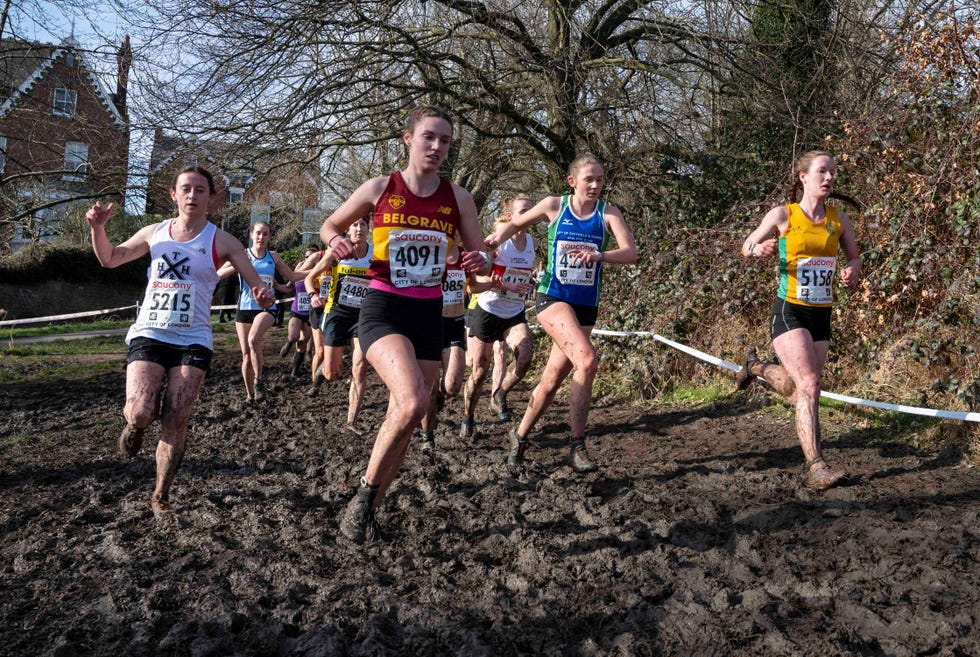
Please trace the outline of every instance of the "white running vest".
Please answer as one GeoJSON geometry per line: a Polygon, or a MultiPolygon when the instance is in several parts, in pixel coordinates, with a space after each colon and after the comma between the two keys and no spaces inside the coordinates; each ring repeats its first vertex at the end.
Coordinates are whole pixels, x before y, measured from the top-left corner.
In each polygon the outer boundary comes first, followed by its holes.
{"type": "Polygon", "coordinates": [[[173,219],[161,222],[151,236],[149,243],[151,260],[147,274],[149,278],[136,322],[131,327],[126,337],[127,345],[134,337],[146,337],[177,346],[202,345],[212,350],[212,332],[210,322],[210,311],[212,296],[219,279],[216,270],[215,240],[217,227],[209,222],[197,236],[186,242],[177,242],[169,236],[173,219]]]}
{"type": "MultiPolygon", "coordinates": [[[[535,265],[535,256],[533,239],[530,234],[526,234],[526,247],[522,250],[518,249],[512,238],[502,244],[492,266],[492,276],[502,278],[504,282],[530,284],[535,265]]],[[[502,318],[512,318],[525,309],[526,294],[502,290],[489,290],[480,294],[477,302],[485,311],[502,318]]]]}

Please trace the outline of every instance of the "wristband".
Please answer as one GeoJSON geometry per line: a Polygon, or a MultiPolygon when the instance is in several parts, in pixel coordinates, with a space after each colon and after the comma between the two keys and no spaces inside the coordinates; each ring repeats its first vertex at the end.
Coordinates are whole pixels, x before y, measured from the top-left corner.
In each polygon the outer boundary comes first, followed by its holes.
{"type": "Polygon", "coordinates": [[[753,254],[754,250],[757,245],[755,242],[749,244],[749,246],[747,250],[748,254],[753,254]]]}
{"type": "Polygon", "coordinates": [[[600,251],[599,254],[600,258],[600,262],[604,262],[605,260],[605,253],[604,251],[600,251]]]}
{"type": "Polygon", "coordinates": [[[338,238],[342,236],[338,233],[339,234],[336,234],[328,241],[327,246],[329,247],[331,246],[333,241],[338,238]]]}

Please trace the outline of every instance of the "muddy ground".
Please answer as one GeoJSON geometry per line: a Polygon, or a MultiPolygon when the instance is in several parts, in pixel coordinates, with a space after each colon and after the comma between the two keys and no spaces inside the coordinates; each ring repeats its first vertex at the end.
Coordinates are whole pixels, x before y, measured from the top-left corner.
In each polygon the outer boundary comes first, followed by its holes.
{"type": "MultiPolygon", "coordinates": [[[[270,401],[245,410],[234,345],[221,347],[191,423],[191,444],[171,496],[177,512],[161,521],[147,507],[154,472],[152,439],[131,463],[115,455],[124,391],[123,362],[107,373],[86,375],[83,363],[72,378],[0,386],[0,654],[17,655],[620,655],[979,655],[980,637],[974,629],[980,610],[980,478],[975,470],[958,467],[959,455],[913,447],[890,422],[842,410],[822,410],[828,456],[852,474],[845,486],[819,495],[800,488],[802,461],[789,414],[758,389],[699,405],[658,407],[599,400],[591,416],[591,443],[601,471],[575,476],[564,464],[565,398],[543,419],[525,472],[513,477],[503,465],[506,426],[492,421],[484,403],[480,436],[462,443],[444,423],[431,456],[412,447],[405,467],[379,512],[383,539],[363,548],[338,538],[337,518],[366,462],[371,442],[342,431],[346,394],[340,385],[316,400],[303,397],[277,354],[281,330],[268,342],[270,401]]],[[[373,378],[362,422],[375,428],[384,414],[384,391],[373,378]]],[[[0,355],[0,366],[28,371],[42,365],[0,355]]],[[[529,391],[523,386],[513,397],[518,407],[529,391]]],[[[459,416],[459,404],[453,401],[443,415],[459,416]]]]}

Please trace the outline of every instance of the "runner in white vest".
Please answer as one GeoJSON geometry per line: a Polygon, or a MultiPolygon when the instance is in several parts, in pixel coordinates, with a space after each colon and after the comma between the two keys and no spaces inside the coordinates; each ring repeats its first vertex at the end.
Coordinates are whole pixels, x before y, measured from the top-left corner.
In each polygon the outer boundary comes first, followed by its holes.
{"type": "Polygon", "coordinates": [[[91,228],[91,240],[96,257],[104,267],[114,268],[150,253],[151,260],[146,291],[138,318],[126,338],[128,346],[125,415],[127,423],[117,443],[123,457],[132,458],[139,451],[145,430],[159,414],[161,423],[160,440],[156,450],[156,484],[151,500],[151,510],[158,515],[170,511],[169,491],[186,446],[186,425],[212,358],[210,311],[211,297],[218,281],[217,268],[226,261],[235,267],[250,287],[256,299],[264,308],[273,305],[275,298],[250,263],[240,242],[207,220],[208,203],[215,190],[212,174],[201,167],[189,167],[178,174],[169,193],[178,208],[178,217],[144,227],[116,247],[109,240],[105,227],[113,206],[104,207],[97,201],[86,216],[91,228]],[[165,386],[163,404],[159,398],[165,386]]]}

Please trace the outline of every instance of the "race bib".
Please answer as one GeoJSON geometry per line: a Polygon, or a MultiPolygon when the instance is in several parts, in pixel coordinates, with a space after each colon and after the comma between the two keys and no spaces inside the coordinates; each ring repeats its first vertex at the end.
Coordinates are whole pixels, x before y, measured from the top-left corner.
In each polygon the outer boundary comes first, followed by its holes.
{"type": "Polygon", "coordinates": [[[140,328],[149,328],[175,330],[190,329],[194,318],[196,281],[170,280],[158,280],[152,281],[140,309],[136,324],[140,328]]]}
{"type": "Polygon", "coordinates": [[[464,271],[455,269],[447,272],[446,278],[442,285],[443,295],[443,309],[448,312],[448,316],[458,316],[463,314],[465,297],[466,281],[466,275],[464,271]]]}
{"type": "MultiPolygon", "coordinates": [[[[500,276],[504,283],[515,284],[529,284],[533,273],[533,269],[525,268],[506,267],[500,276]]],[[[523,301],[526,297],[526,293],[516,292],[505,289],[499,290],[499,296],[505,299],[517,301],[523,301]]]]}
{"type": "Polygon", "coordinates": [[[555,274],[560,283],[564,285],[594,286],[596,282],[596,263],[579,261],[576,265],[576,260],[567,254],[571,250],[598,252],[596,244],[558,240],[556,245],[557,259],[555,270],[555,274]]]}
{"type": "Polygon", "coordinates": [[[836,258],[813,257],[798,260],[796,272],[797,289],[796,294],[798,300],[813,304],[830,304],[833,300],[833,291],[832,287],[836,266],[836,258]]]}
{"type": "Polygon", "coordinates": [[[341,279],[337,302],[342,305],[355,308],[360,308],[369,288],[369,280],[362,278],[348,275],[341,279]]]}
{"type": "Polygon", "coordinates": [[[389,234],[388,250],[391,282],[396,287],[432,287],[441,286],[445,270],[445,261],[448,248],[448,238],[444,232],[424,230],[392,230],[389,234]]]}
{"type": "Polygon", "coordinates": [[[297,312],[303,314],[309,313],[311,306],[310,299],[308,294],[302,293],[304,294],[298,294],[296,298],[297,308],[297,312]]]}
{"type": "Polygon", "coordinates": [[[259,275],[264,284],[271,290],[274,288],[274,275],[259,275]]]}

